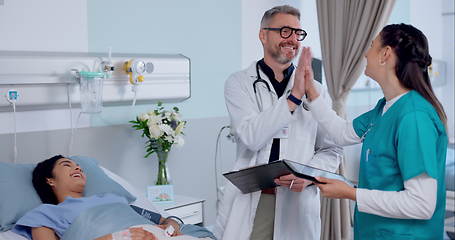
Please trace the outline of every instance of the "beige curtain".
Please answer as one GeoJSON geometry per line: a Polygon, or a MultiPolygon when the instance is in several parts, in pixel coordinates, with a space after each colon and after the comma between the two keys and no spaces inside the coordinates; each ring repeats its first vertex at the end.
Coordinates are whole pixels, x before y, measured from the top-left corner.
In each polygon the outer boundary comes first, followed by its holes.
{"type": "Polygon", "coordinates": [[[345,114],[344,109],[345,101],[348,93],[363,70],[365,65],[364,54],[371,42],[387,21],[394,4],[395,0],[316,0],[317,7],[324,71],[326,77],[329,93],[333,101],[333,107],[336,112],[341,115],[345,114]]]}
{"type": "MultiPolygon", "coordinates": [[[[393,7],[395,0],[316,0],[322,52],[323,64],[329,93],[332,99],[332,106],[339,116],[345,117],[345,103],[348,93],[363,70],[365,65],[364,54],[371,42],[385,24],[393,7]]],[[[321,198],[321,217],[322,227],[321,240],[333,240],[352,239],[351,222],[351,217],[349,207],[349,200],[342,200],[321,198]]],[[[343,175],[343,160],[339,172],[343,175]]]]}

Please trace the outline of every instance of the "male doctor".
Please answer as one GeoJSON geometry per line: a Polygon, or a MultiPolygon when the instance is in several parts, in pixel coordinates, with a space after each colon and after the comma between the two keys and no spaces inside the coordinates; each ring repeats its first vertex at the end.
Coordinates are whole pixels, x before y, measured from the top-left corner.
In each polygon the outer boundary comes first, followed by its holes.
{"type": "MultiPolygon", "coordinates": [[[[334,172],[338,167],[342,149],[328,141],[309,111],[305,110],[302,101],[305,91],[302,71],[293,65],[292,61],[298,53],[301,41],[305,38],[306,33],[300,26],[300,11],[288,5],[275,7],[265,12],[261,21],[259,38],[263,46],[264,58],[254,63],[248,69],[232,74],[227,80],[225,86],[225,100],[230,117],[232,130],[237,139],[237,157],[234,169],[240,169],[266,163],[280,159],[288,159],[334,172]]],[[[276,180],[278,187],[243,195],[233,184],[227,183],[220,206],[214,231],[219,239],[228,240],[269,240],[320,240],[320,196],[317,188],[308,181],[288,175],[276,180]]],[[[328,99],[326,92],[323,98],[328,99]]]]}

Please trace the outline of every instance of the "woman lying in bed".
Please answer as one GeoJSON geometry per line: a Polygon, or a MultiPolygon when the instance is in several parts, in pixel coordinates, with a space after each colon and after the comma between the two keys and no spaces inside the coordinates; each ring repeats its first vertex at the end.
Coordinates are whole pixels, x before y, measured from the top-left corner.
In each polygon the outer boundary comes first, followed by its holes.
{"type": "Polygon", "coordinates": [[[172,219],[164,219],[157,213],[153,220],[157,225],[137,214],[129,205],[125,198],[112,194],[107,194],[84,197],[84,189],[86,181],[86,177],[80,166],[73,161],[62,156],[58,155],[39,163],[33,171],[33,186],[44,204],[30,211],[19,220],[13,229],[14,232],[33,240],[82,239],[113,240],[119,239],[146,240],[177,239],[200,239],[188,236],[183,236],[180,232],[180,225],[172,219]]]}

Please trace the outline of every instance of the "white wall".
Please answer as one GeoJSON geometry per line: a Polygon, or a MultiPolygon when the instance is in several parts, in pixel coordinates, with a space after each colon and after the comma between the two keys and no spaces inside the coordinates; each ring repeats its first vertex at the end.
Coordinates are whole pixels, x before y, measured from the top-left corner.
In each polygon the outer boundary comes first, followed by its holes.
{"type": "Polygon", "coordinates": [[[435,1],[419,0],[412,0],[410,3],[410,23],[422,31],[428,38],[430,54],[434,60],[441,60],[445,62],[447,71],[446,72],[446,83],[441,86],[434,86],[434,90],[438,98],[443,105],[448,116],[448,128],[449,136],[452,142],[454,141],[454,101],[455,103],[454,94],[454,56],[455,52],[454,47],[455,40],[454,39],[454,0],[439,0],[435,1]]]}
{"type": "Polygon", "coordinates": [[[33,1],[23,0],[4,0],[4,4],[0,6],[0,32],[2,37],[0,39],[0,50],[18,50],[41,51],[87,51],[88,46],[87,37],[87,20],[86,1],[76,0],[64,0],[60,1],[48,0],[33,1]]]}
{"type": "MultiPolygon", "coordinates": [[[[4,4],[0,6],[0,50],[9,51],[47,51],[86,52],[88,48],[87,19],[87,8],[85,0],[64,0],[60,1],[48,0],[33,1],[21,0],[4,0],[4,4]]],[[[19,132],[38,131],[54,129],[64,129],[70,127],[69,111],[65,109],[61,110],[49,110],[21,112],[17,113],[17,128],[19,132]],[[29,121],[33,118],[33,122],[29,121]]],[[[10,113],[0,113],[0,134],[13,132],[13,115],[10,113]]],[[[82,116],[79,126],[83,127],[89,124],[88,118],[82,116]]],[[[75,110],[74,117],[78,115],[78,110],[75,110]]],[[[5,93],[0,92],[0,97],[3,97],[5,93]]]]}
{"type": "Polygon", "coordinates": [[[455,120],[454,122],[455,114],[455,78],[454,73],[455,63],[454,58],[455,50],[454,48],[455,44],[455,40],[454,38],[455,34],[454,29],[455,17],[455,1],[451,0],[444,0],[442,10],[443,8],[442,14],[443,22],[442,24],[444,33],[443,34],[442,43],[443,53],[442,58],[447,64],[447,86],[443,88],[442,98],[445,109],[448,116],[448,121],[450,141],[455,143],[455,120]]]}

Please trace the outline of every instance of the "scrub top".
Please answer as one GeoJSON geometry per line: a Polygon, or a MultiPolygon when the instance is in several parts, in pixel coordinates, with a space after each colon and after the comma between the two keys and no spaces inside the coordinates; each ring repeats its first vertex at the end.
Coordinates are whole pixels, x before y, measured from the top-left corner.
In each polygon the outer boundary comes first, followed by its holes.
{"type": "Polygon", "coordinates": [[[404,191],[404,182],[424,173],[437,180],[437,202],[435,211],[431,219],[427,220],[389,218],[358,211],[356,206],[355,213],[354,236],[355,240],[364,239],[372,240],[379,239],[395,240],[442,239],[443,234],[445,207],[445,183],[444,179],[446,154],[448,140],[445,128],[433,106],[416,91],[409,91],[394,103],[386,113],[382,115],[383,108],[386,102],[384,98],[379,101],[374,109],[360,116],[353,121],[353,127],[358,136],[363,138],[359,175],[359,188],[387,191],[404,191]]]}

